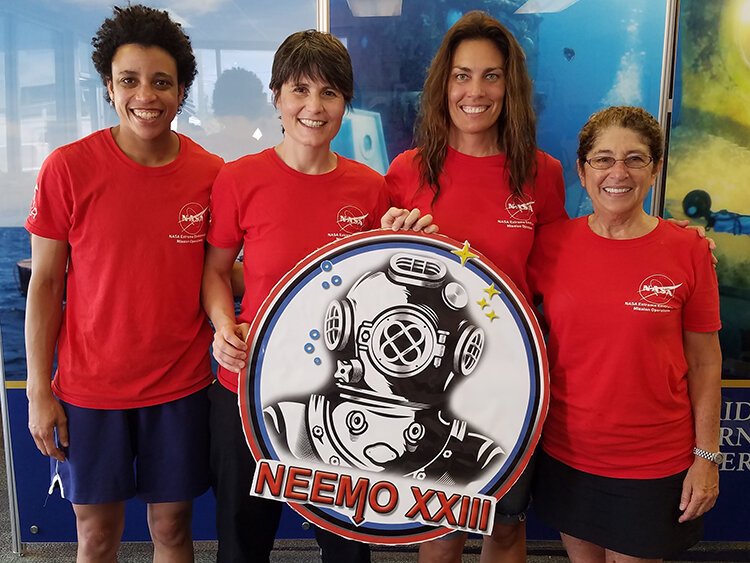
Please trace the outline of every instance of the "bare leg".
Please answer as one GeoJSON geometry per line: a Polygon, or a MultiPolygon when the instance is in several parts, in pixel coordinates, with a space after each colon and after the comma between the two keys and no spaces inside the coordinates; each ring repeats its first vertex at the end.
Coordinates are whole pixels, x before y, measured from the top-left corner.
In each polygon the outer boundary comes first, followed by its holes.
{"type": "Polygon", "coordinates": [[[449,536],[439,539],[422,543],[419,549],[419,563],[461,563],[461,559],[464,547],[467,537],[467,533],[454,533],[449,536]]]}
{"type": "Polygon", "coordinates": [[[565,534],[561,533],[561,537],[563,544],[572,563],[659,563],[662,559],[644,559],[633,557],[607,549],[587,541],[565,534]]]}
{"type": "Polygon", "coordinates": [[[526,531],[525,522],[510,524],[496,524],[493,529],[491,534],[483,538],[482,549],[480,559],[480,563],[522,563],[526,561],[526,531]]]}
{"type": "Polygon", "coordinates": [[[148,505],[148,524],[154,546],[154,563],[192,563],[194,559],[193,553],[192,530],[192,501],[183,502],[153,503],[148,505]]]}
{"type": "Polygon", "coordinates": [[[116,563],[118,551],[124,527],[124,503],[118,502],[116,503],[92,504],[73,504],[76,520],[78,545],[76,563],[116,563]]]}
{"type": "Polygon", "coordinates": [[[646,559],[629,556],[627,555],[609,550],[605,550],[606,562],[611,563],[660,563],[663,559],[646,559]]]}

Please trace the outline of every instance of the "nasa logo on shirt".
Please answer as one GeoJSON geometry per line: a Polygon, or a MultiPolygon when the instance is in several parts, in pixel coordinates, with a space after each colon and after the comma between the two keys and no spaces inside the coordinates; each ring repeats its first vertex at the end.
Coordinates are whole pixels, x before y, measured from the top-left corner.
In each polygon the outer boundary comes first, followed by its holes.
{"type": "Polygon", "coordinates": [[[174,240],[178,243],[189,244],[203,242],[206,235],[208,223],[208,208],[196,202],[188,202],[182,206],[178,214],[177,222],[180,230],[179,233],[170,234],[169,238],[174,240]]]}
{"type": "Polygon", "coordinates": [[[533,230],[534,224],[532,220],[534,216],[534,208],[535,202],[528,193],[520,195],[513,193],[506,199],[505,206],[508,215],[508,219],[498,219],[498,223],[504,224],[509,228],[520,228],[533,230]]]}
{"type": "Polygon", "coordinates": [[[203,207],[199,204],[194,202],[191,202],[184,205],[181,209],[179,215],[179,224],[183,232],[191,235],[195,235],[205,230],[206,220],[206,214],[207,208],[203,207]]]}
{"type": "Polygon", "coordinates": [[[357,206],[348,205],[340,209],[337,215],[337,224],[342,231],[348,234],[360,232],[364,229],[364,223],[368,215],[367,213],[363,213],[357,206]]]}
{"type": "Polygon", "coordinates": [[[624,304],[633,308],[634,311],[651,312],[668,312],[678,308],[669,304],[676,298],[676,292],[683,284],[674,282],[670,277],[664,274],[652,274],[645,277],[640,283],[637,290],[640,300],[635,302],[628,301],[624,304]]]}
{"type": "Polygon", "coordinates": [[[34,190],[32,201],[31,203],[28,217],[32,220],[36,219],[38,214],[38,205],[37,201],[39,189],[38,190],[38,185],[35,185],[34,190]]]}
{"type": "Polygon", "coordinates": [[[675,292],[682,284],[675,284],[668,276],[661,274],[653,274],[644,279],[641,284],[639,289],[639,293],[642,299],[649,303],[666,305],[674,298],[675,292]]]}

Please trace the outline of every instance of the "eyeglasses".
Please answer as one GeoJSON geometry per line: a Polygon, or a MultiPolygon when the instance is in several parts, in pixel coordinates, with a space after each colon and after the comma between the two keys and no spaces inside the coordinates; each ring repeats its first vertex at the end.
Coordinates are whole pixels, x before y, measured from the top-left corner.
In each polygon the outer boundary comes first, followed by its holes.
{"type": "Polygon", "coordinates": [[[585,160],[592,168],[599,170],[606,170],[612,168],[616,162],[623,162],[625,166],[631,169],[641,169],[646,167],[653,162],[653,158],[651,156],[641,155],[632,155],[622,159],[616,159],[610,156],[597,156],[585,160]]]}

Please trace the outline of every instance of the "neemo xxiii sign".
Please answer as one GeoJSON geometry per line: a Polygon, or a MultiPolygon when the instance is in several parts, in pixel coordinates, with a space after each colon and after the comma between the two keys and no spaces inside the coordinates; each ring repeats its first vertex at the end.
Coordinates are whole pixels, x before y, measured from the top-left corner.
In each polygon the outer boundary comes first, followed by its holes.
{"type": "Polygon", "coordinates": [[[396,544],[426,541],[456,530],[490,533],[497,503],[522,473],[538,440],[548,401],[548,373],[542,338],[532,310],[512,282],[469,245],[445,237],[408,233],[377,232],[355,235],[328,245],[306,258],[279,282],[256,316],[250,332],[250,363],[240,382],[240,410],[249,446],[258,462],[251,494],[287,502],[312,523],[346,537],[371,543],[396,544]]]}

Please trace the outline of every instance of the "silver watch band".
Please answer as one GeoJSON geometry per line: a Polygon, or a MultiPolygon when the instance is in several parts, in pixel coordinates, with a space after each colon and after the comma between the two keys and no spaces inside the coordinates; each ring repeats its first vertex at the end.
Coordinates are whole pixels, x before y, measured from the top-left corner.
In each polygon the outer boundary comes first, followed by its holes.
{"type": "Polygon", "coordinates": [[[712,462],[718,465],[722,463],[724,456],[719,452],[714,453],[701,449],[697,447],[693,447],[693,454],[697,456],[712,462]]]}

